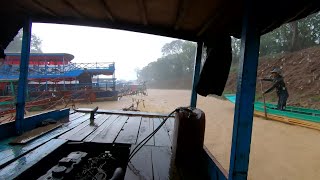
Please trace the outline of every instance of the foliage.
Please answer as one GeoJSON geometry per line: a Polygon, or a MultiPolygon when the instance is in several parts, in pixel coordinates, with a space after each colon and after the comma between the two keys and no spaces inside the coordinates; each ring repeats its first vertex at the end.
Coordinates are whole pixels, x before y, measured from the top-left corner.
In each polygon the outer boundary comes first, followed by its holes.
{"type": "MultiPolygon", "coordinates": [[[[263,56],[275,54],[295,51],[310,47],[320,45],[320,13],[316,13],[309,16],[303,19],[286,24],[285,24],[271,32],[266,34],[261,37],[260,42],[260,56],[263,56]]],[[[240,56],[240,40],[233,38],[232,42],[233,58],[235,64],[240,56]]]]}
{"type": "MultiPolygon", "coordinates": [[[[20,53],[21,51],[22,44],[22,40],[23,34],[21,30],[20,30],[14,39],[8,46],[5,51],[5,52],[16,53],[20,53]]],[[[30,52],[35,53],[42,53],[41,46],[42,40],[34,34],[32,34],[31,39],[31,43],[30,52]]]]}
{"type": "Polygon", "coordinates": [[[304,19],[286,24],[271,32],[262,36],[260,42],[260,56],[280,53],[300,50],[306,48],[314,46],[319,45],[320,41],[320,12],[315,14],[311,15],[304,19]]]}
{"type": "Polygon", "coordinates": [[[172,78],[184,78],[191,77],[193,72],[193,65],[195,54],[196,48],[196,44],[191,42],[179,40],[176,40],[171,42],[164,45],[162,51],[163,56],[156,61],[150,63],[145,67],[138,71],[138,79],[141,80],[150,82],[154,81],[165,80],[172,78]]]}
{"type": "Polygon", "coordinates": [[[233,63],[237,63],[239,61],[240,55],[240,42],[241,42],[240,40],[233,37],[232,38],[231,44],[232,50],[232,59],[233,63]]]}
{"type": "MultiPolygon", "coordinates": [[[[166,44],[162,47],[162,57],[153,62],[150,63],[145,67],[137,71],[138,78],[139,80],[148,81],[148,84],[153,83],[158,83],[175,79],[177,79],[176,83],[180,81],[187,80],[191,82],[195,57],[196,45],[197,44],[186,41],[176,40],[166,44]]],[[[272,55],[286,52],[295,51],[310,47],[315,46],[320,44],[320,12],[309,16],[301,20],[285,24],[271,32],[262,36],[260,40],[260,56],[272,55]]],[[[232,37],[232,55],[233,63],[230,69],[234,73],[238,68],[237,63],[240,57],[240,48],[241,40],[232,37]]],[[[205,50],[202,58],[206,57],[205,50]]]]}

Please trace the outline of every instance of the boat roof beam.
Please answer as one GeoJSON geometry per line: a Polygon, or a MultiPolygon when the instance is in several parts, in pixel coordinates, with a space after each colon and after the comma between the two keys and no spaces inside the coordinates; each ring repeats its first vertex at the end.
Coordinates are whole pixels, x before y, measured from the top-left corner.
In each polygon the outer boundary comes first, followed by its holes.
{"type": "Polygon", "coordinates": [[[256,20],[252,4],[254,4],[253,0],[246,0],[242,26],[241,45],[240,60],[239,65],[237,85],[236,105],[235,106],[233,129],[232,138],[232,143],[230,159],[229,180],[242,180],[247,179],[249,163],[253,118],[256,83],[259,52],[260,36],[256,28],[256,20]]]}
{"type": "Polygon", "coordinates": [[[192,107],[196,107],[197,101],[197,96],[196,87],[200,76],[201,62],[203,46],[203,42],[198,42],[197,45],[196,55],[195,57],[194,70],[192,86],[192,90],[190,106],[192,107]]]}

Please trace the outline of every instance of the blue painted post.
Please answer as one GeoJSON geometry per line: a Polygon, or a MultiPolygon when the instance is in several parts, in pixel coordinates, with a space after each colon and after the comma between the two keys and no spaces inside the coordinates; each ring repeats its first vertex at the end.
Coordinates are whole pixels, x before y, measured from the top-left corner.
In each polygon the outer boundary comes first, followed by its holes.
{"type": "Polygon", "coordinates": [[[190,106],[192,107],[196,107],[197,101],[196,85],[197,85],[199,79],[200,73],[201,62],[202,52],[203,44],[202,42],[198,42],[197,44],[197,48],[195,60],[194,69],[193,77],[192,90],[190,106]]]}
{"type": "Polygon", "coordinates": [[[112,81],[113,83],[113,88],[112,89],[114,93],[116,89],[116,84],[115,71],[115,62],[113,62],[113,67],[114,69],[112,81]]]}
{"type": "Polygon", "coordinates": [[[244,4],[245,10],[243,20],[241,42],[241,56],[239,66],[237,90],[233,129],[231,153],[230,161],[229,176],[229,180],[243,180],[247,179],[248,173],[249,160],[251,140],[254,108],[254,104],[256,85],[257,68],[258,62],[260,37],[256,29],[256,24],[254,20],[254,16],[252,7],[253,1],[247,0],[245,6],[244,4]]]}
{"type": "Polygon", "coordinates": [[[27,87],[28,69],[29,63],[30,49],[31,33],[32,23],[31,19],[27,19],[24,23],[23,30],[22,47],[21,51],[20,70],[18,86],[18,93],[16,107],[16,119],[15,123],[16,127],[16,132],[17,134],[21,134],[23,133],[24,113],[26,94],[27,87]]]}

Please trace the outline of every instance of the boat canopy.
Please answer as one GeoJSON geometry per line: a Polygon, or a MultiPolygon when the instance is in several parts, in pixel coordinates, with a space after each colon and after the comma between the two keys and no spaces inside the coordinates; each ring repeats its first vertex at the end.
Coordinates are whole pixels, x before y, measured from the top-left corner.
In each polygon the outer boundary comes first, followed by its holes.
{"type": "MultiPolygon", "coordinates": [[[[81,25],[113,28],[167,36],[195,41],[200,40],[212,40],[222,33],[240,37],[242,20],[242,16],[244,11],[244,0],[235,1],[231,0],[158,0],[149,1],[113,0],[110,1],[100,0],[85,1],[83,0],[64,0],[52,1],[48,0],[42,1],[26,0],[22,1],[16,0],[4,0],[0,2],[0,21],[2,25],[0,37],[0,43],[5,47],[10,43],[21,28],[26,17],[31,17],[33,22],[53,23],[57,23],[81,25]]],[[[258,0],[253,5],[256,12],[257,26],[260,33],[264,34],[280,26],[281,24],[299,19],[319,10],[319,0],[298,1],[286,0],[258,0]]]]}
{"type": "Polygon", "coordinates": [[[207,49],[207,53],[214,49],[208,56],[202,70],[197,87],[198,94],[205,96],[209,94],[214,94],[221,95],[223,91],[229,72],[232,58],[231,53],[231,43],[230,36],[240,37],[242,30],[242,22],[244,13],[249,6],[253,9],[250,16],[254,19],[256,33],[260,35],[264,34],[278,27],[284,23],[290,22],[302,18],[319,11],[320,7],[320,0],[297,1],[287,0],[263,0],[247,2],[246,0],[240,0],[236,1],[230,0],[159,0],[148,1],[114,0],[109,1],[101,0],[59,0],[55,1],[47,0],[42,1],[28,0],[21,1],[17,0],[5,0],[0,2],[0,23],[2,24],[0,36],[0,44],[5,48],[12,40],[28,19],[33,22],[48,23],[56,23],[111,28],[153,34],[200,42],[203,42],[207,49]]]}

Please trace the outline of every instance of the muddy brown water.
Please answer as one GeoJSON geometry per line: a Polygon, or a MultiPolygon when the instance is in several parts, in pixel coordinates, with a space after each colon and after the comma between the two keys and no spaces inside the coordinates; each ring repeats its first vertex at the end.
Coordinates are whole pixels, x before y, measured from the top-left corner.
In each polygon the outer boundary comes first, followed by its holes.
{"type": "MultiPolygon", "coordinates": [[[[320,179],[320,145],[319,141],[320,137],[320,131],[305,128],[259,118],[255,117],[253,125],[252,139],[249,170],[249,179],[260,180],[276,180],[280,179],[283,180],[320,179]]],[[[206,114],[205,144],[210,151],[227,171],[229,168],[230,155],[234,108],[233,104],[225,100],[213,97],[204,97],[198,96],[198,107],[203,110],[206,114]]],[[[94,107],[99,106],[100,109],[120,109],[128,107],[132,104],[132,99],[136,99],[144,100],[144,107],[142,102],[138,106],[141,111],[165,113],[171,112],[177,107],[189,105],[191,92],[186,90],[148,90],[149,96],[141,96],[123,97],[120,101],[98,102],[91,104],[84,103],[75,105],[78,107],[94,107]]]]}

